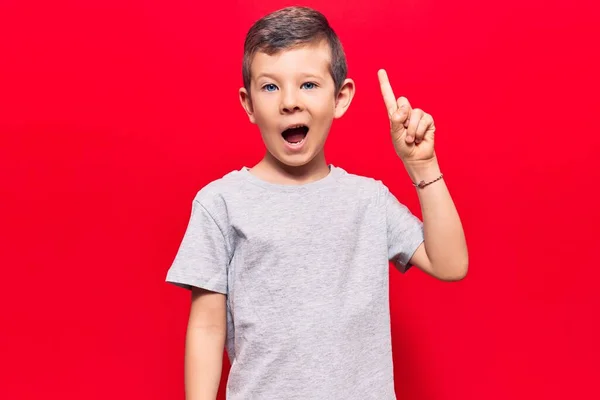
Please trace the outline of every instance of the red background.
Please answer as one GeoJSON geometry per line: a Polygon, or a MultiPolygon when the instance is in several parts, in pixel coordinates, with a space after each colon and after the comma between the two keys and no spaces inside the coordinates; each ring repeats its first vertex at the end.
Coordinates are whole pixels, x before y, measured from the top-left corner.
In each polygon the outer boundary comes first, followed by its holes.
{"type": "MultiPolygon", "coordinates": [[[[183,347],[189,300],[188,293],[163,282],[186,226],[194,193],[203,185],[233,169],[258,162],[263,150],[258,132],[248,122],[238,102],[243,36],[255,18],[289,3],[274,1],[202,3],[184,0],[55,2],[3,0],[0,4],[0,194],[0,399],[183,399],[183,347]]],[[[335,123],[327,147],[329,161],[352,172],[380,178],[419,216],[417,197],[389,141],[387,118],[377,83],[376,69],[387,68],[395,91],[434,116],[438,128],[437,147],[442,168],[464,223],[470,251],[470,273],[463,282],[441,283],[415,270],[405,276],[391,270],[393,337],[397,391],[400,399],[539,399],[600,398],[599,369],[598,225],[600,221],[598,186],[599,39],[597,3],[511,0],[491,3],[472,0],[443,1],[306,1],[326,13],[344,43],[358,95],[346,116],[335,123]]]]}

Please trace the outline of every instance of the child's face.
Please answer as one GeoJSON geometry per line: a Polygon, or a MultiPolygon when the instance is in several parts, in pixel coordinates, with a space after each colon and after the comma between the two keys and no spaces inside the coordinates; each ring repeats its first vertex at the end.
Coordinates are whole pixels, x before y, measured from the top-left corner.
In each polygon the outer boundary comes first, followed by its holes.
{"type": "Polygon", "coordinates": [[[337,97],[335,93],[335,85],[329,70],[331,57],[329,48],[325,42],[284,51],[271,56],[261,52],[256,53],[251,66],[251,75],[250,98],[244,88],[240,89],[240,99],[249,116],[251,122],[257,124],[267,149],[276,159],[288,166],[302,166],[314,159],[323,149],[333,119],[341,117],[349,106],[353,93],[353,82],[347,79],[337,97]]]}

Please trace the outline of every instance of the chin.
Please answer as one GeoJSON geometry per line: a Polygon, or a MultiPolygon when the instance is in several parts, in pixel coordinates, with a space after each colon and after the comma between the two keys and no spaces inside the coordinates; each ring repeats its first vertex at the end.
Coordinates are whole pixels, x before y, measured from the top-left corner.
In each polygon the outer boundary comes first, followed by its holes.
{"type": "Polygon", "coordinates": [[[283,166],[293,168],[300,168],[313,163],[320,153],[321,149],[318,131],[312,132],[308,125],[301,124],[287,125],[282,131],[268,136],[263,136],[263,139],[267,145],[267,149],[273,159],[283,166]]]}
{"type": "Polygon", "coordinates": [[[315,158],[313,154],[278,154],[275,158],[282,164],[289,167],[302,167],[306,165],[311,163],[315,158]]]}

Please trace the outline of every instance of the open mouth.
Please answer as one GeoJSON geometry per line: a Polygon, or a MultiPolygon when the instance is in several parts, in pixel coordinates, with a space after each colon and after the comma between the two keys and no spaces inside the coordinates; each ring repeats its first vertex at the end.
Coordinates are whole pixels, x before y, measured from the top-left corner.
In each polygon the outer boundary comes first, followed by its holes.
{"type": "Polygon", "coordinates": [[[289,127],[282,132],[282,136],[289,144],[297,146],[303,143],[307,135],[309,128],[305,125],[301,124],[297,124],[289,127]]]}

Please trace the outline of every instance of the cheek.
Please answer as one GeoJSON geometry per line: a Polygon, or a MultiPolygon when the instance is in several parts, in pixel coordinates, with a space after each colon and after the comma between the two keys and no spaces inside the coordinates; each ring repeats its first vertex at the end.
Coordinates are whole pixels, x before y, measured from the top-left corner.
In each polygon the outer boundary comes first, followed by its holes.
{"type": "Polygon", "coordinates": [[[257,124],[263,126],[268,127],[268,125],[272,124],[274,118],[273,117],[274,112],[271,108],[273,107],[268,104],[264,104],[266,103],[262,102],[256,105],[254,109],[254,114],[257,124]]]}
{"type": "Polygon", "coordinates": [[[334,99],[330,98],[324,98],[315,103],[316,107],[315,109],[319,119],[329,120],[327,119],[333,118],[335,111],[335,103],[334,99]]]}

